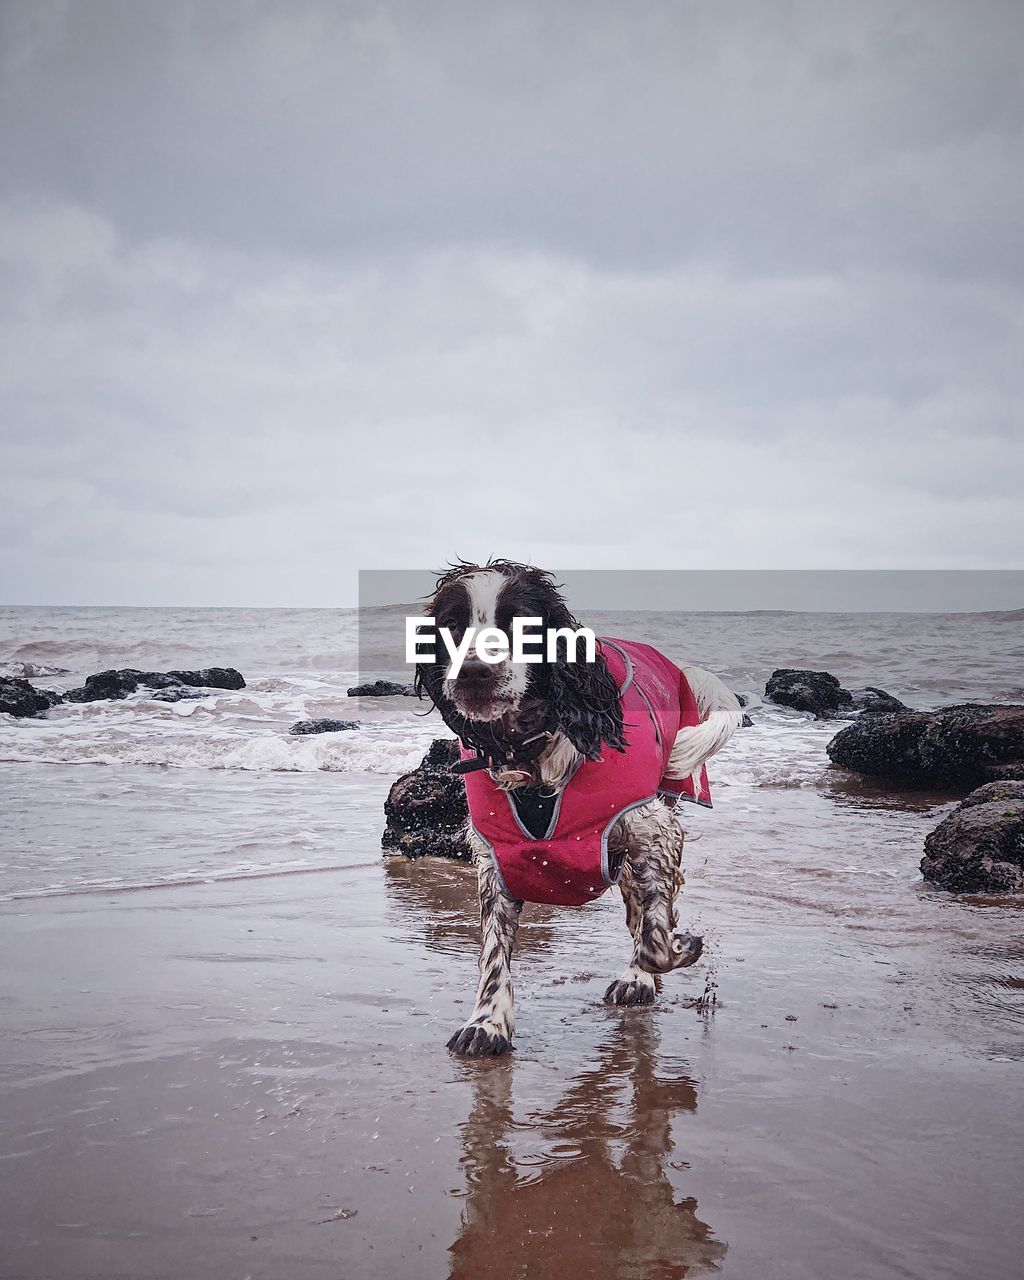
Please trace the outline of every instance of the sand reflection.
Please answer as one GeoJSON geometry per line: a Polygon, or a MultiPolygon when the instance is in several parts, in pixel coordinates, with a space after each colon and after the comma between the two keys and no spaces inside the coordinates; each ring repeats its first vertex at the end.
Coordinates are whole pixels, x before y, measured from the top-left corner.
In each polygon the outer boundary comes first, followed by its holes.
{"type": "Polygon", "coordinates": [[[552,1107],[514,1114],[515,1060],[468,1064],[465,1071],[472,1082],[473,1106],[463,1129],[466,1198],[459,1235],[451,1247],[451,1280],[512,1277],[606,1280],[672,1280],[717,1271],[727,1248],[698,1217],[694,1198],[678,1198],[666,1172],[674,1155],[672,1118],[697,1109],[696,1086],[688,1077],[658,1074],[658,1032],[649,1011],[609,1013],[607,1032],[591,1066],[574,1076],[552,1107]]]}

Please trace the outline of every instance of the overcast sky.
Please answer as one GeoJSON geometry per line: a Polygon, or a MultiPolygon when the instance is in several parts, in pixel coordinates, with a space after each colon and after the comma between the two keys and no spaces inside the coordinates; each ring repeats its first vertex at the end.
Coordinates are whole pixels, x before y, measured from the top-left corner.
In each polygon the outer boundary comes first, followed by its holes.
{"type": "Polygon", "coordinates": [[[3,0],[0,42],[0,343],[3,353],[0,476],[0,601],[29,603],[353,604],[357,569],[416,567],[494,554],[571,568],[1023,567],[1024,6],[1017,0],[766,3],[433,0],[399,4],[3,0]]]}

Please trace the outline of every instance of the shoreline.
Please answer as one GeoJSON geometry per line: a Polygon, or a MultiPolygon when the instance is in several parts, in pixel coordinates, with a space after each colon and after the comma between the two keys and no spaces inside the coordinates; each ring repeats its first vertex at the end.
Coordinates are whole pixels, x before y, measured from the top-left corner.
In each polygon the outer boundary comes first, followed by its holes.
{"type": "MultiPolygon", "coordinates": [[[[295,792],[268,782],[267,804],[293,797],[314,825],[346,797],[346,868],[202,882],[151,893],[103,891],[0,905],[0,1018],[6,1051],[0,1090],[0,1274],[7,1280],[205,1277],[424,1277],[477,1275],[486,1256],[495,1275],[538,1274],[646,1275],[653,1266],[738,1277],[847,1277],[1013,1275],[1024,1232],[1011,1212],[1024,1122],[1018,1118],[1023,992],[1004,984],[1014,972],[1021,904],[966,904],[921,885],[913,860],[931,808],[894,812],[816,788],[726,795],[688,840],[681,917],[706,932],[708,961],[669,979],[653,1010],[609,1010],[599,999],[628,949],[620,902],[609,893],[586,909],[527,909],[514,965],[519,1017],[515,1052],[494,1064],[456,1062],[444,1050],[475,984],[475,881],[468,865],[376,857],[382,778],[345,784],[328,775],[295,792]],[[693,1007],[708,981],[719,999],[714,1012],[693,1007]]],[[[139,769],[122,781],[138,818],[180,795],[176,779],[139,769]]],[[[207,779],[204,803],[216,812],[247,794],[236,775],[207,779]]],[[[106,839],[134,841],[132,823],[104,829],[106,839]]]]}

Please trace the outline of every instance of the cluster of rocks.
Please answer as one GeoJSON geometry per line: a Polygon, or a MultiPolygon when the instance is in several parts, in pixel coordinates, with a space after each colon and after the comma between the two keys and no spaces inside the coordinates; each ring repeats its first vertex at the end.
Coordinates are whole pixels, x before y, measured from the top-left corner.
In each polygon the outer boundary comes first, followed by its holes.
{"type": "Polygon", "coordinates": [[[943,888],[958,892],[991,893],[1024,889],[1024,707],[1012,705],[959,704],[929,712],[910,712],[863,719],[841,730],[826,747],[833,764],[896,786],[942,791],[973,790],[954,812],[927,837],[921,867],[925,879],[943,888]]]}
{"type": "Polygon", "coordinates": [[[36,690],[27,679],[18,677],[0,678],[0,712],[19,718],[35,716],[43,712],[61,700],[61,695],[51,691],[36,690]]]}
{"type": "Polygon", "coordinates": [[[100,700],[122,700],[141,688],[154,690],[154,698],[163,701],[176,701],[188,697],[201,697],[207,688],[237,690],[245,687],[245,680],[236,669],[215,667],[199,670],[174,670],[167,672],[147,672],[134,669],[110,669],[87,677],[84,686],[61,694],[51,690],[38,690],[23,678],[0,678],[0,711],[18,717],[35,716],[61,702],[84,703],[100,700]]]}
{"type": "Polygon", "coordinates": [[[238,690],[245,687],[245,680],[236,669],[215,667],[199,670],[173,670],[166,672],[149,672],[132,669],[111,669],[87,677],[83,688],[68,690],[63,699],[68,702],[81,703],[102,700],[121,700],[142,687],[157,690],[192,688],[208,688],[238,690]]]}
{"type": "Polygon", "coordinates": [[[880,714],[910,710],[900,700],[881,689],[871,686],[850,690],[843,688],[835,676],[823,671],[784,668],[774,670],[766,685],[764,700],[811,714],[820,719],[850,718],[856,714],[880,714]]]}
{"type": "MultiPolygon", "coordinates": [[[[303,736],[357,730],[363,727],[359,721],[324,718],[318,718],[296,722],[289,730],[291,736],[303,736]]],[[[414,697],[418,696],[412,684],[406,684],[380,679],[348,688],[348,697],[384,697],[401,696],[414,697]]]]}

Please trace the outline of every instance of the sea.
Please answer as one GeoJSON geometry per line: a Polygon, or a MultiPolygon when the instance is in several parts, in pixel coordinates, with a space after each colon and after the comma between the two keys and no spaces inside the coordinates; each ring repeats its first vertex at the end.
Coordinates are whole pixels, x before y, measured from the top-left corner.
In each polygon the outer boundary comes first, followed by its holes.
{"type": "Polygon", "coordinates": [[[446,729],[413,697],[349,697],[348,688],[373,676],[359,632],[392,624],[348,610],[6,608],[0,611],[0,670],[63,691],[103,668],[238,667],[247,686],[166,704],[143,690],[124,700],[58,705],[37,719],[0,719],[0,1276],[72,1280],[87,1275],[308,1277],[596,1276],[601,1280],[718,1274],[738,1280],[956,1280],[1020,1275],[1024,1036],[1024,898],[955,896],[926,884],[918,870],[926,836],[959,800],[955,794],[896,790],[832,767],[825,746],[841,726],[763,702],[764,683],[777,666],[829,670],[847,687],[880,686],[912,707],[1024,700],[1022,614],[622,613],[583,617],[599,634],[649,641],[678,661],[708,666],[747,699],[749,722],[709,764],[714,809],[687,808],[680,925],[705,937],[701,962],[667,977],[653,1008],[609,1010],[601,996],[631,953],[622,904],[613,892],[580,909],[524,908],[513,965],[517,1015],[514,1053],[489,1062],[452,1060],[444,1045],[469,1012],[476,983],[477,915],[474,869],[451,861],[382,856],[383,804],[391,786],[446,729]],[[289,733],[297,721],[324,717],[358,721],[359,728],[311,737],[289,733]]]}
{"type": "MultiPolygon", "coordinates": [[[[367,835],[381,826],[380,785],[415,767],[434,737],[450,735],[434,712],[413,697],[349,698],[347,689],[378,674],[360,668],[360,627],[368,618],[357,609],[77,608],[7,607],[0,609],[0,674],[28,677],[39,687],[61,691],[81,685],[87,675],[108,668],[168,669],[234,665],[245,676],[246,688],[166,704],[143,689],[124,700],[59,705],[37,720],[0,716],[0,762],[10,826],[0,862],[0,898],[241,875],[271,874],[336,865],[345,858],[337,838],[338,809],[362,816],[367,835]],[[59,834],[76,804],[102,798],[107,818],[128,807],[143,839],[116,854],[102,836],[105,822],[84,822],[72,841],[59,834]],[[297,721],[322,717],[359,721],[358,730],[297,737],[288,732],[297,721]],[[230,811],[221,812],[208,793],[229,774],[230,811]],[[150,791],[160,798],[155,815],[143,800],[150,791]],[[144,836],[151,818],[160,835],[144,836]]],[[[583,619],[600,634],[645,640],[677,661],[708,667],[746,698],[751,722],[713,762],[712,776],[720,801],[768,804],[795,788],[822,788],[834,778],[824,747],[840,725],[762,702],[765,682],[775,667],[806,667],[833,672],[846,687],[879,686],[916,708],[963,702],[1024,701],[1024,614],[607,612],[583,619]]]]}

